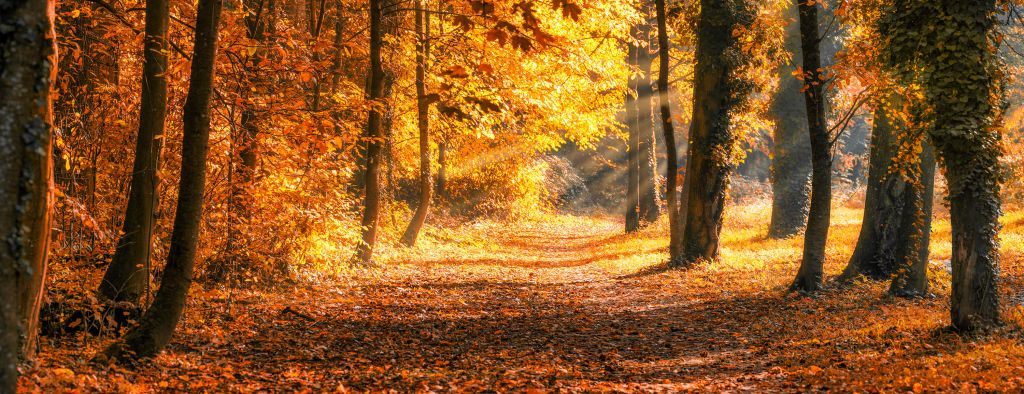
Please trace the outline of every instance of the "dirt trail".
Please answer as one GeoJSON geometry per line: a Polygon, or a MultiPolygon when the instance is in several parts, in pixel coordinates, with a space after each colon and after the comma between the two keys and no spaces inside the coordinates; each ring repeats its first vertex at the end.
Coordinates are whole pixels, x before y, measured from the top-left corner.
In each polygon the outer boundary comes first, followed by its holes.
{"type": "Polygon", "coordinates": [[[779,370],[772,371],[764,352],[770,330],[756,335],[746,332],[755,324],[749,311],[765,308],[772,300],[704,297],[697,293],[681,296],[673,283],[657,280],[658,274],[625,275],[601,267],[600,262],[642,251],[625,249],[609,254],[607,247],[628,238],[619,234],[617,222],[567,229],[557,224],[532,226],[507,233],[485,229],[490,259],[412,261],[423,270],[392,275],[386,283],[313,289],[288,304],[313,319],[273,313],[282,304],[254,305],[255,310],[241,315],[273,316],[265,320],[256,319],[252,333],[222,348],[224,358],[236,357],[259,374],[237,370],[238,380],[283,383],[276,388],[317,390],[342,386],[356,390],[517,391],[521,390],[604,391],[754,390],[760,384],[785,377],[779,370]]]}
{"type": "MultiPolygon", "coordinates": [[[[40,367],[23,378],[39,390],[244,392],[341,391],[453,392],[801,392],[821,390],[872,391],[1018,390],[1024,383],[1024,348],[1011,333],[969,342],[945,331],[948,289],[936,284],[937,298],[912,301],[883,298],[885,284],[867,284],[845,291],[830,291],[813,300],[787,295],[784,290],[797,265],[798,241],[765,241],[758,222],[745,227],[733,223],[728,230],[721,262],[684,271],[660,271],[666,235],[655,229],[623,236],[616,220],[569,218],[547,223],[469,225],[456,230],[433,232],[418,249],[385,251],[386,266],[378,270],[272,292],[197,290],[191,299],[185,322],[169,351],[138,371],[87,364],[86,360],[105,342],[79,338],[50,339],[40,367]]],[[[856,234],[856,222],[834,230],[835,244],[844,245],[856,234]]],[[[829,270],[839,271],[845,248],[830,255],[829,270]]],[[[1008,288],[1019,287],[1019,272],[1006,272],[1008,288]]]]}

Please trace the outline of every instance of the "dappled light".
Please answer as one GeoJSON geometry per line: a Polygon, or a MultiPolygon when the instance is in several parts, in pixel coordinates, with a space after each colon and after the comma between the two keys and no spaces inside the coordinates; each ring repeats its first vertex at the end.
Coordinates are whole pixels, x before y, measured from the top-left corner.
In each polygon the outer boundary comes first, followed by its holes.
{"type": "Polygon", "coordinates": [[[482,392],[497,393],[1024,392],[1024,168],[1024,4],[1019,0],[968,2],[920,0],[37,0],[0,3],[0,393],[482,392]]]}

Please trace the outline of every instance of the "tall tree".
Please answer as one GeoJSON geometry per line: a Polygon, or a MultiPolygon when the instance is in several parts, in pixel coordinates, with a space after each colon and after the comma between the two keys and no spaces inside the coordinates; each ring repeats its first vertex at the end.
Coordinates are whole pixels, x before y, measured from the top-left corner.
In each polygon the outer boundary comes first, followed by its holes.
{"type": "Polygon", "coordinates": [[[904,205],[899,224],[904,241],[899,243],[895,254],[900,257],[896,261],[895,275],[889,289],[890,294],[901,297],[919,297],[928,295],[928,283],[927,272],[929,252],[936,162],[934,149],[929,142],[922,138],[916,143],[921,144],[921,153],[912,164],[911,169],[908,174],[904,205]]]}
{"type": "Polygon", "coordinates": [[[57,71],[54,23],[54,1],[0,1],[0,26],[9,27],[0,30],[0,158],[0,233],[0,293],[0,391],[14,393],[17,386],[19,357],[29,359],[35,355],[38,316],[46,273],[52,201],[52,85],[57,71]]]}
{"type": "MultiPolygon", "coordinates": [[[[801,92],[804,83],[794,75],[802,59],[800,45],[800,34],[799,23],[795,21],[787,25],[785,46],[792,55],[791,61],[781,63],[777,71],[780,82],[771,104],[771,112],[775,122],[772,152],[771,185],[773,194],[771,219],[769,226],[769,238],[785,238],[798,234],[804,230],[807,220],[810,190],[811,160],[810,145],[807,128],[805,104],[801,92]]],[[[793,4],[786,12],[787,18],[796,18],[797,7],[793,4]]]]}
{"type": "MultiPolygon", "coordinates": [[[[638,122],[637,99],[635,95],[638,90],[638,77],[634,69],[639,68],[638,59],[639,48],[635,42],[628,42],[627,47],[627,64],[630,68],[629,89],[625,96],[625,108],[626,126],[628,135],[627,158],[627,176],[625,224],[625,232],[632,232],[640,229],[639,203],[640,171],[639,163],[640,133],[638,122]]],[[[635,26],[631,34],[634,39],[638,34],[635,26]]]]}
{"type": "Polygon", "coordinates": [[[638,204],[640,221],[644,223],[654,223],[658,218],[659,214],[657,186],[656,140],[654,136],[655,131],[654,116],[654,83],[652,74],[655,55],[652,51],[652,43],[653,27],[651,23],[651,9],[649,1],[645,0],[641,9],[644,20],[639,26],[637,38],[639,42],[637,50],[637,60],[639,67],[639,72],[636,89],[637,127],[639,132],[638,161],[638,172],[639,176],[638,189],[638,204]]]}
{"type": "Polygon", "coordinates": [[[882,103],[877,103],[871,140],[867,187],[863,217],[858,243],[849,263],[839,280],[844,282],[862,276],[875,280],[885,280],[897,275],[890,290],[894,294],[904,296],[918,296],[927,293],[926,267],[927,267],[935,166],[934,151],[921,128],[914,129],[897,114],[892,113],[892,107],[902,107],[900,98],[890,97],[882,103]],[[911,152],[900,152],[901,147],[911,152]]]}
{"type": "Polygon", "coordinates": [[[192,278],[202,216],[210,129],[210,104],[215,74],[214,68],[218,43],[218,28],[223,0],[200,0],[198,4],[189,88],[183,110],[183,130],[181,176],[179,184],[177,206],[167,260],[160,286],[153,303],[141,318],[138,324],[104,351],[103,357],[119,361],[151,357],[160,352],[168,343],[182,315],[192,278]]]}
{"type": "Polygon", "coordinates": [[[252,92],[258,91],[257,87],[262,83],[262,71],[267,52],[266,46],[268,27],[276,7],[275,0],[246,0],[242,3],[245,14],[243,19],[246,35],[255,45],[254,51],[244,58],[244,79],[246,83],[240,87],[240,95],[243,99],[239,127],[232,135],[232,176],[229,208],[230,212],[227,245],[229,254],[242,264],[234,264],[233,270],[250,271],[254,269],[251,260],[243,256],[245,228],[251,215],[253,201],[251,195],[256,179],[256,171],[258,160],[260,131],[258,113],[252,92]]]}
{"type": "Polygon", "coordinates": [[[431,170],[429,128],[429,118],[430,102],[426,92],[426,80],[427,64],[430,54],[429,12],[424,9],[425,5],[423,0],[416,0],[415,26],[417,38],[416,66],[417,124],[419,135],[420,177],[420,201],[413,218],[403,235],[402,242],[409,246],[414,246],[423,225],[426,220],[432,199],[433,185],[431,170]]]}
{"type": "Polygon", "coordinates": [[[724,207],[730,174],[735,166],[729,156],[737,137],[731,126],[732,110],[744,100],[751,87],[734,73],[746,61],[733,33],[738,27],[753,23],[753,6],[746,0],[701,0],[697,31],[696,64],[694,72],[693,113],[689,136],[688,155],[683,194],[681,201],[685,203],[685,215],[680,214],[680,218],[685,221],[682,239],[682,259],[677,264],[688,265],[701,259],[710,260],[718,257],[724,207]]]}
{"type": "Polygon", "coordinates": [[[1003,71],[997,56],[996,18],[999,8],[996,0],[983,0],[963,2],[914,0],[897,0],[885,13],[880,25],[890,63],[895,66],[906,82],[921,85],[928,110],[929,133],[945,173],[948,185],[952,236],[952,281],[951,320],[954,327],[964,332],[981,331],[1001,324],[998,286],[999,266],[998,221],[1002,211],[1000,193],[1003,180],[999,169],[1003,91],[1002,86],[1003,71]]]}
{"type": "Polygon", "coordinates": [[[811,199],[806,231],[804,236],[803,259],[792,288],[803,292],[814,292],[820,289],[822,284],[824,259],[831,214],[832,143],[826,120],[823,72],[821,58],[818,11],[818,4],[813,0],[796,0],[798,5],[802,55],[803,87],[811,148],[812,174],[811,199]]]}
{"type": "Polygon", "coordinates": [[[669,80],[670,62],[670,48],[667,29],[667,13],[665,0],[656,0],[656,7],[658,30],[659,65],[658,88],[658,93],[663,131],[665,142],[667,164],[666,175],[666,188],[667,210],[669,218],[670,236],[670,261],[675,265],[683,261],[680,248],[681,229],[678,217],[679,213],[677,206],[678,192],[677,188],[678,170],[678,161],[674,127],[672,121],[669,80]]]}
{"type": "MultiPolygon", "coordinates": [[[[380,174],[380,167],[382,156],[383,139],[382,130],[382,110],[375,104],[369,112],[365,133],[366,152],[364,200],[364,208],[361,223],[361,242],[357,249],[357,261],[363,264],[372,263],[373,251],[376,243],[381,201],[380,174]]],[[[377,102],[385,98],[384,91],[384,85],[385,73],[382,65],[381,52],[383,45],[383,0],[369,0],[370,10],[370,68],[368,78],[367,100],[377,102]]]]}
{"type": "Polygon", "coordinates": [[[99,294],[105,299],[118,303],[131,303],[137,306],[148,285],[155,207],[156,203],[157,173],[165,124],[167,101],[167,84],[166,73],[168,62],[168,51],[167,36],[169,16],[169,0],[147,0],[145,14],[144,62],[143,66],[139,123],[134,162],[127,207],[125,213],[122,232],[112,260],[99,286],[99,294]]]}

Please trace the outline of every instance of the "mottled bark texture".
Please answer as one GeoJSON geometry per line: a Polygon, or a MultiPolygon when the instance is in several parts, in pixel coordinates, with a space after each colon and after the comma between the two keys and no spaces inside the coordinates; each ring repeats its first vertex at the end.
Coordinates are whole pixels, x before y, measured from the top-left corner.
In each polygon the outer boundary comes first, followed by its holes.
{"type": "Polygon", "coordinates": [[[202,215],[210,128],[210,105],[218,40],[218,27],[222,5],[222,0],[198,0],[194,44],[188,93],[183,110],[183,131],[181,171],[178,194],[178,200],[167,260],[160,287],[152,304],[134,327],[104,351],[102,358],[123,362],[149,358],[157,354],[168,344],[183,313],[189,288],[192,281],[202,215]]]}
{"type": "Polygon", "coordinates": [[[165,0],[146,0],[144,55],[138,135],[128,199],[121,235],[112,260],[99,286],[99,293],[102,298],[117,303],[125,303],[138,306],[149,282],[152,235],[156,202],[157,174],[164,131],[167,105],[167,84],[166,73],[168,62],[168,51],[167,36],[169,16],[169,2],[165,0]]]}
{"type": "Polygon", "coordinates": [[[0,281],[0,392],[15,392],[18,376],[17,363],[35,357],[38,318],[46,272],[50,233],[52,200],[52,85],[56,75],[56,53],[54,23],[54,2],[48,1],[0,0],[0,203],[0,281]]]}
{"type": "Polygon", "coordinates": [[[807,0],[796,0],[798,4],[801,42],[804,94],[811,148],[812,174],[811,199],[806,230],[804,235],[803,258],[797,275],[791,288],[803,292],[814,292],[820,290],[822,285],[826,243],[830,224],[831,208],[832,146],[829,130],[826,121],[823,71],[821,59],[818,11],[818,4],[807,0]]]}
{"type": "Polygon", "coordinates": [[[752,3],[744,0],[701,0],[701,14],[698,21],[695,75],[693,96],[694,100],[692,122],[690,128],[685,188],[682,200],[686,205],[685,215],[679,215],[685,222],[682,240],[683,266],[701,260],[712,260],[718,258],[720,236],[729,178],[735,166],[730,156],[738,137],[731,127],[732,112],[746,97],[751,88],[750,84],[737,76],[735,71],[745,63],[744,56],[732,32],[738,27],[751,24],[754,16],[752,3]]]}
{"type": "Polygon", "coordinates": [[[797,10],[795,3],[787,12],[787,17],[794,18],[794,23],[787,25],[786,47],[792,55],[792,60],[781,65],[777,71],[779,78],[779,87],[772,101],[771,110],[775,123],[771,180],[773,195],[771,219],[769,226],[768,236],[772,238],[785,238],[799,234],[806,228],[810,191],[811,161],[810,142],[807,128],[805,103],[801,91],[804,83],[794,75],[798,65],[802,63],[799,23],[795,21],[797,10]]]}

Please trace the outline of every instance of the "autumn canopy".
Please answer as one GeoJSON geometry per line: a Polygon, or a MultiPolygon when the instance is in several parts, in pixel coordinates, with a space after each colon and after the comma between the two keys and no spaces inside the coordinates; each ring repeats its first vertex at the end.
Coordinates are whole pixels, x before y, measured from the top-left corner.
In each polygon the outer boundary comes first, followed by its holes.
{"type": "Polygon", "coordinates": [[[909,0],[0,0],[0,392],[810,392],[1003,392],[1024,390],[1024,305],[1024,101],[1024,5],[1015,0],[945,1],[909,0]]]}

